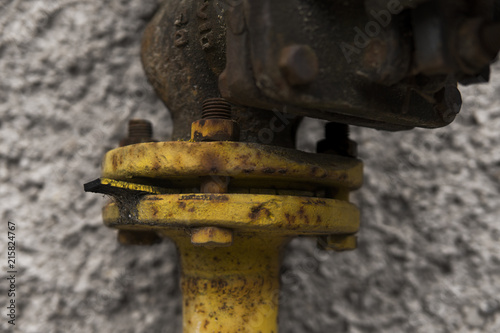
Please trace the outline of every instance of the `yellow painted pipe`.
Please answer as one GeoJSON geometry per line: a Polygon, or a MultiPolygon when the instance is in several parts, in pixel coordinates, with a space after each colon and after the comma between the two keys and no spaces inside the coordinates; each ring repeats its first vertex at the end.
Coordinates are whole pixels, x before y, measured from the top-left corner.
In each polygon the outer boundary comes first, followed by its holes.
{"type": "Polygon", "coordinates": [[[279,272],[282,250],[289,238],[280,236],[267,236],[251,234],[235,234],[233,244],[228,247],[207,248],[193,245],[188,234],[180,231],[174,234],[170,231],[163,236],[171,238],[176,242],[181,260],[181,285],[183,293],[183,327],[184,333],[214,332],[227,333],[241,332],[252,333],[278,333],[278,325],[279,291],[280,289],[279,272]]]}

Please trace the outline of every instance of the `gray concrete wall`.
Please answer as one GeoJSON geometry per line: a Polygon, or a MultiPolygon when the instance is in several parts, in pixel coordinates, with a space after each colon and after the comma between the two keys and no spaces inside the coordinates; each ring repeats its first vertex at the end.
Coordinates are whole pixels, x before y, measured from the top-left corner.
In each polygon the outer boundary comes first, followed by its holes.
{"type": "MultiPolygon", "coordinates": [[[[124,136],[127,120],[132,117],[147,118],[154,122],[157,138],[168,139],[172,129],[168,114],[145,81],[139,59],[140,34],[155,9],[156,1],[0,0],[0,264],[2,277],[6,270],[6,224],[9,219],[17,224],[17,278],[18,332],[35,333],[62,332],[180,332],[181,310],[177,261],[174,245],[167,241],[152,248],[120,247],[115,240],[115,233],[102,225],[100,210],[106,198],[82,192],[82,184],[98,176],[101,156],[124,136]]],[[[389,133],[365,129],[353,129],[353,138],[359,142],[361,158],[365,161],[365,185],[353,198],[363,211],[359,250],[350,253],[317,255],[314,241],[298,238],[289,246],[284,263],[283,290],[280,323],[282,332],[344,332],[348,333],[389,332],[500,332],[500,109],[500,66],[495,66],[491,84],[462,89],[464,97],[463,111],[454,124],[444,129],[389,133]]],[[[321,123],[308,120],[302,130],[301,148],[311,149],[321,123]]],[[[2,279],[0,298],[0,331],[9,328],[4,315],[7,283],[2,279]]]]}

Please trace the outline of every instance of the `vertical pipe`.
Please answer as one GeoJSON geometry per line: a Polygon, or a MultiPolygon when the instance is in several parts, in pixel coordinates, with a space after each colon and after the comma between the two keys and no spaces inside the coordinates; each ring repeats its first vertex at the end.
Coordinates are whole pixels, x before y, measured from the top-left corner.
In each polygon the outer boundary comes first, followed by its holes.
{"type": "Polygon", "coordinates": [[[180,255],[182,271],[181,283],[183,295],[183,323],[184,333],[213,332],[227,333],[231,332],[264,333],[278,333],[278,315],[280,282],[279,277],[280,262],[282,250],[288,239],[278,235],[274,237],[250,234],[241,235],[236,233],[233,246],[222,248],[212,248],[196,247],[191,244],[189,237],[183,236],[173,237],[177,244],[180,255]]]}

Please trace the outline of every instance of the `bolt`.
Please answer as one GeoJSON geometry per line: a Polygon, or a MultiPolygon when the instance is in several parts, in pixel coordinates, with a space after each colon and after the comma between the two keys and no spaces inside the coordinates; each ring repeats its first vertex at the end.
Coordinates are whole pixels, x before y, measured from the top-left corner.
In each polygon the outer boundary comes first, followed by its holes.
{"type": "Polygon", "coordinates": [[[225,99],[221,98],[211,98],[204,101],[202,107],[202,119],[231,119],[231,105],[225,99]]]}
{"type": "Polygon", "coordinates": [[[223,247],[227,247],[232,245],[233,241],[233,234],[232,230],[216,227],[203,227],[192,230],[191,237],[191,243],[196,246],[203,246],[208,248],[223,247]]]}
{"type": "MultiPolygon", "coordinates": [[[[211,98],[204,101],[202,109],[202,119],[192,123],[191,132],[191,137],[193,141],[237,141],[239,138],[239,127],[237,123],[231,119],[231,106],[224,98],[211,98]]],[[[196,246],[203,246],[208,248],[232,246],[233,240],[233,232],[232,230],[215,227],[210,226],[193,229],[191,237],[191,243],[196,246]]],[[[223,176],[212,175],[201,177],[200,193],[227,193],[229,182],[229,177],[223,176]]]]}
{"type": "Polygon", "coordinates": [[[476,74],[493,61],[500,49],[500,42],[498,36],[500,33],[500,23],[485,23],[482,19],[476,18],[467,20],[461,25],[457,31],[457,60],[461,70],[465,73],[471,75],[476,74]]]}
{"type": "Polygon", "coordinates": [[[193,122],[191,128],[191,139],[198,142],[211,141],[239,141],[239,127],[237,123],[231,119],[231,106],[224,98],[211,98],[204,101],[202,109],[202,119],[193,122]]]}
{"type": "Polygon", "coordinates": [[[120,147],[138,143],[152,142],[157,141],[152,138],[153,130],[151,122],[141,119],[130,119],[128,125],[128,136],[120,141],[120,147]]]}
{"type": "MultiPolygon", "coordinates": [[[[128,125],[128,136],[121,140],[119,145],[121,147],[139,143],[152,142],[157,141],[152,138],[153,130],[151,122],[141,119],[130,119],[128,125]]],[[[160,242],[161,239],[155,232],[149,231],[118,230],[118,242],[123,245],[152,245],[160,242]]]]}
{"type": "Polygon", "coordinates": [[[353,250],[357,248],[357,235],[330,235],[318,237],[317,245],[319,249],[326,250],[333,250],[339,252],[353,250]]]}
{"type": "MultiPolygon", "coordinates": [[[[348,125],[334,122],[330,122],[325,125],[325,138],[317,143],[317,153],[332,154],[342,156],[355,158],[357,155],[357,143],[349,139],[349,129],[348,125]]],[[[333,188],[326,188],[326,195],[328,198],[332,198],[349,201],[349,192],[347,189],[333,188]]]]}
{"type": "Polygon", "coordinates": [[[325,125],[325,139],[318,142],[317,147],[317,153],[326,153],[333,154],[350,157],[357,157],[357,145],[354,141],[349,139],[349,129],[348,125],[334,122],[330,122],[325,125]]]}
{"type": "Polygon", "coordinates": [[[315,80],[319,72],[318,65],[318,60],[315,52],[309,45],[292,45],[282,49],[279,61],[279,66],[289,84],[292,86],[298,86],[310,84],[315,80]]]}

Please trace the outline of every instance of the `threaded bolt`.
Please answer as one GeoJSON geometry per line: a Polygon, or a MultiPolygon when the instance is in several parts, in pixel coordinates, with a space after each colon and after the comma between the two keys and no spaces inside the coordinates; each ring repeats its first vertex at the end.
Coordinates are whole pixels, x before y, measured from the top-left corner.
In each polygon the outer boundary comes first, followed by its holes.
{"type": "Polygon", "coordinates": [[[317,147],[317,153],[331,153],[339,155],[352,157],[356,157],[357,153],[357,146],[355,142],[349,139],[349,129],[348,125],[334,122],[330,122],[325,125],[325,139],[318,142],[317,147]]]}
{"type": "Polygon", "coordinates": [[[231,119],[231,105],[225,99],[221,98],[211,98],[207,99],[203,102],[202,109],[202,119],[231,119]]]}
{"type": "MultiPolygon", "coordinates": [[[[139,143],[152,142],[157,141],[152,138],[153,134],[153,130],[151,122],[143,119],[130,119],[128,125],[128,136],[124,138],[120,141],[120,147],[126,146],[139,143]]],[[[123,230],[118,230],[118,242],[123,245],[152,245],[160,242],[161,238],[156,233],[151,231],[123,230]]]]}
{"type": "Polygon", "coordinates": [[[336,141],[337,142],[342,142],[348,139],[349,137],[349,128],[347,124],[336,123],[334,122],[330,122],[325,125],[325,138],[330,141],[332,142],[336,141]]]}
{"type": "Polygon", "coordinates": [[[143,119],[130,119],[128,125],[128,136],[120,141],[120,147],[138,143],[152,142],[157,140],[153,140],[152,135],[153,137],[153,128],[151,122],[143,119]]]}
{"type": "MultiPolygon", "coordinates": [[[[202,120],[193,122],[192,127],[192,140],[203,141],[207,140],[212,141],[220,141],[220,139],[234,139],[239,136],[239,128],[235,121],[231,121],[231,105],[224,98],[209,98],[204,101],[202,107],[202,120]]],[[[191,236],[191,243],[196,246],[202,246],[207,248],[224,247],[231,246],[233,242],[233,230],[208,226],[194,229],[191,236]]],[[[202,178],[201,187],[201,193],[223,193],[227,192],[229,178],[222,176],[208,176],[202,178]]]]}
{"type": "Polygon", "coordinates": [[[149,121],[141,119],[132,119],[129,121],[128,128],[128,136],[131,138],[144,138],[142,139],[152,138],[153,132],[152,125],[149,121]]]}

